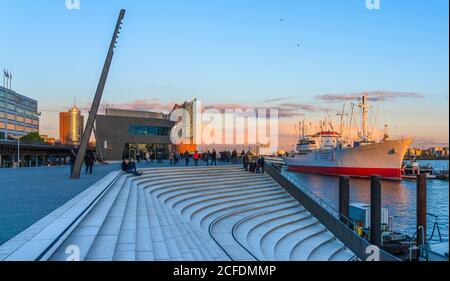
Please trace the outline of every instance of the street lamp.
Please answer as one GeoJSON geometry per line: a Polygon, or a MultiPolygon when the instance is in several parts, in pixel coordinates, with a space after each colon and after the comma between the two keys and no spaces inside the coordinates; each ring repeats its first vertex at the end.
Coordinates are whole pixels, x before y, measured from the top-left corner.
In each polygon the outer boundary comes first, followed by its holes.
{"type": "Polygon", "coordinates": [[[20,136],[10,135],[12,134],[8,135],[9,138],[16,139],[17,141],[17,146],[18,144],[17,148],[18,164],[18,168],[20,168],[20,136]]]}

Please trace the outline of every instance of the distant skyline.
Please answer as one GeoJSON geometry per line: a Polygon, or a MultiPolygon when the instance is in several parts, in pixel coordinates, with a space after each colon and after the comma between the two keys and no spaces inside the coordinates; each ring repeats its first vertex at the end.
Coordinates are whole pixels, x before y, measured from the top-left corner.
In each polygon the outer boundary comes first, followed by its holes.
{"type": "Polygon", "coordinates": [[[303,118],[316,122],[342,108],[342,102],[356,101],[355,97],[367,91],[376,112],[379,130],[387,122],[392,136],[411,136],[416,146],[449,145],[449,72],[448,1],[381,0],[381,10],[367,10],[364,0],[330,1],[325,0],[259,1],[255,0],[197,1],[80,0],[81,10],[67,10],[64,0],[41,1],[21,0],[1,0],[0,4],[2,33],[4,39],[0,45],[0,70],[7,69],[13,73],[12,87],[14,91],[38,100],[41,113],[41,134],[58,137],[58,113],[69,110],[75,97],[83,115],[87,116],[87,109],[93,98],[115,22],[120,9],[124,7],[127,11],[101,104],[121,108],[167,112],[173,105],[196,97],[208,106],[220,108],[232,105],[238,107],[277,107],[280,111],[280,145],[287,149],[295,142],[296,136],[294,125],[303,118]]]}

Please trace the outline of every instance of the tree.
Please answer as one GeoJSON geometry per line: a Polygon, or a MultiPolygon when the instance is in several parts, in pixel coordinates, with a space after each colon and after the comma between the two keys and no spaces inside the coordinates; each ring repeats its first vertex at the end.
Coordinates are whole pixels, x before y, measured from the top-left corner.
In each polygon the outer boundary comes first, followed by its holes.
{"type": "Polygon", "coordinates": [[[43,138],[37,132],[33,132],[21,137],[22,142],[23,141],[27,141],[43,143],[45,142],[43,138]]]}

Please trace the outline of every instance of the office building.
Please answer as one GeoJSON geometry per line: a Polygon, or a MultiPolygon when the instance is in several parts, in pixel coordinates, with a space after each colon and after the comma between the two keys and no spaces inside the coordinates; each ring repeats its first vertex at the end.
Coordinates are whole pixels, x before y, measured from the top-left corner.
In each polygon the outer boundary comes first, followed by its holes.
{"type": "Polygon", "coordinates": [[[84,118],[81,114],[81,112],[75,105],[67,112],[60,112],[59,117],[59,128],[60,140],[62,144],[79,144],[83,132],[84,124],[84,118]]]}
{"type": "Polygon", "coordinates": [[[4,140],[8,138],[9,135],[16,136],[22,136],[34,132],[39,132],[39,121],[38,104],[36,100],[24,96],[4,87],[0,86],[0,140],[4,140]]]}

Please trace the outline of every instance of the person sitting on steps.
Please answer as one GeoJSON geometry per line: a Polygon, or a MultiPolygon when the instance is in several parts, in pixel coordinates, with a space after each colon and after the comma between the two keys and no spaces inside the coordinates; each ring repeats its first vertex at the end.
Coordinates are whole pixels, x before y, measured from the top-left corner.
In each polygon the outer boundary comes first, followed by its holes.
{"type": "Polygon", "coordinates": [[[136,176],[140,176],[144,173],[141,172],[138,172],[136,168],[136,164],[132,161],[127,159],[124,159],[121,165],[122,170],[125,172],[132,174],[136,176]]]}

